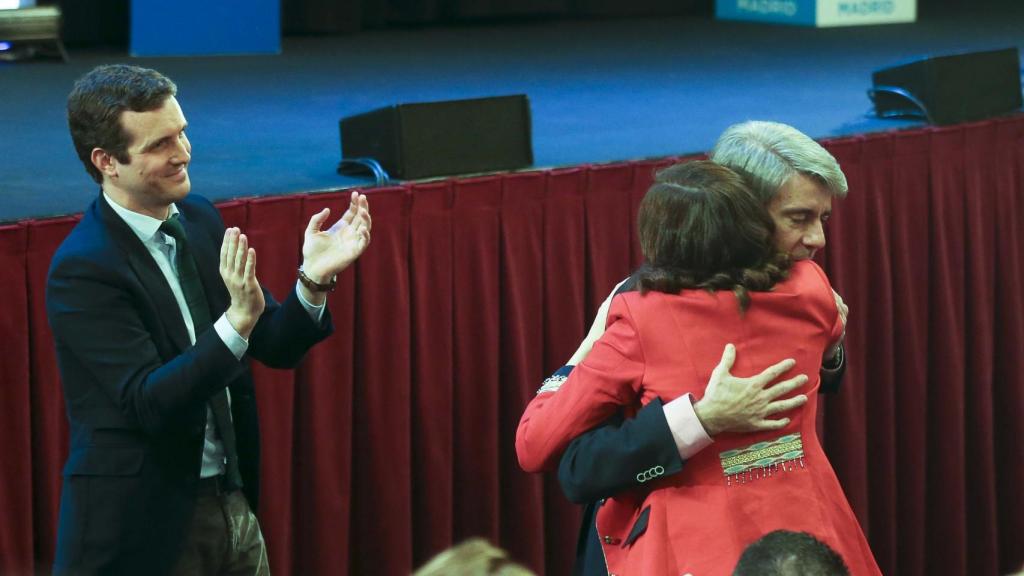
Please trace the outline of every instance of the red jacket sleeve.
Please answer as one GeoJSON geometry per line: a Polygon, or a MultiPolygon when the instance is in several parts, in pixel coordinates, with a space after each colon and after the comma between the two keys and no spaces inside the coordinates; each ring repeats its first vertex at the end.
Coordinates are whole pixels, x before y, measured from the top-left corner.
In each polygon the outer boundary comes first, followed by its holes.
{"type": "Polygon", "coordinates": [[[643,354],[640,340],[625,297],[619,296],[612,300],[607,329],[583,362],[576,367],[557,391],[540,393],[528,405],[520,421],[516,436],[516,448],[520,466],[529,473],[553,469],[567,446],[575,437],[600,424],[613,414],[619,406],[633,405],[636,401],[644,370],[643,354]]]}
{"type": "Polygon", "coordinates": [[[835,302],[834,291],[826,274],[815,262],[809,260],[805,263],[812,267],[824,285],[827,293],[827,302],[825,305],[831,323],[829,340],[828,345],[830,347],[837,343],[843,335],[845,327],[835,302]]]}

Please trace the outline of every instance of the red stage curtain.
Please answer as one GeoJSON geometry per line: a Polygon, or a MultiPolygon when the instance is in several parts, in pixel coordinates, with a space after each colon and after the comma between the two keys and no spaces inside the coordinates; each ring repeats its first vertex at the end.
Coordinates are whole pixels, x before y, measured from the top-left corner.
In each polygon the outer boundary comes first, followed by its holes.
{"type": "Polygon", "coordinates": [[[32,420],[29,408],[32,404],[30,384],[30,354],[28,286],[26,264],[28,228],[22,225],[0,226],[0,268],[6,272],[0,277],[0,298],[6,303],[0,318],[0,334],[4,335],[0,364],[0,406],[6,410],[0,416],[0,432],[5,440],[5,447],[0,453],[0,465],[7,473],[0,475],[0,508],[3,512],[3,522],[0,526],[0,570],[7,572],[28,572],[33,566],[34,531],[33,486],[32,420]]]}
{"type": "MultiPolygon", "coordinates": [[[[640,262],[635,227],[636,208],[656,169],[672,161],[668,159],[431,182],[369,191],[374,220],[373,245],[328,298],[337,333],[311,352],[298,371],[256,370],[263,444],[261,517],[275,574],[406,574],[438,551],[473,534],[491,538],[541,574],[568,574],[575,546],[579,512],[562,497],[553,479],[519,472],[512,439],[519,416],[543,377],[571,356],[600,300],[640,262]]],[[[836,203],[823,263],[850,307],[849,368],[842,392],[826,400],[821,429],[829,454],[886,575],[1009,573],[1024,561],[1024,296],[1024,235],[1017,229],[1024,216],[1024,118],[1011,118],[962,126],[855,137],[826,142],[850,177],[850,197],[836,203]]],[[[0,227],[0,294],[7,302],[0,316],[0,425],[8,446],[0,456],[7,472],[0,482],[0,574],[44,573],[51,561],[67,428],[43,299],[49,258],[75,221],[65,218],[0,227]]],[[[303,227],[313,213],[329,206],[337,217],[347,204],[347,192],[234,201],[220,206],[227,224],[242,226],[259,252],[259,279],[281,297],[293,286],[303,227]]]]}
{"type": "Polygon", "coordinates": [[[409,266],[411,394],[409,414],[412,426],[413,448],[411,465],[414,472],[412,487],[413,507],[412,515],[413,555],[415,564],[422,564],[434,552],[453,542],[454,510],[451,504],[454,494],[454,471],[452,465],[454,453],[453,386],[453,280],[452,190],[450,181],[416,186],[412,191],[409,221],[409,266]]]}

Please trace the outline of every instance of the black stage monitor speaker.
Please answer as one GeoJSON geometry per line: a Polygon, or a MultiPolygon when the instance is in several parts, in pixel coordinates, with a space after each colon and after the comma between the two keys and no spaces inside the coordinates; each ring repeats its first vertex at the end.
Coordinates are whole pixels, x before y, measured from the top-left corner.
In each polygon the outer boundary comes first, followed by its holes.
{"type": "Polygon", "coordinates": [[[930,123],[942,125],[977,120],[1019,109],[1022,105],[1020,61],[1017,47],[995,50],[929,57],[903,64],[880,69],[873,73],[873,89],[869,90],[869,95],[874,102],[877,115],[881,117],[912,116],[924,116],[930,123]]]}
{"type": "Polygon", "coordinates": [[[414,179],[448,175],[506,170],[527,167],[533,163],[529,101],[524,94],[484,98],[425,103],[399,104],[340,119],[342,158],[347,159],[366,157],[376,160],[391,176],[401,179],[414,179]]]}

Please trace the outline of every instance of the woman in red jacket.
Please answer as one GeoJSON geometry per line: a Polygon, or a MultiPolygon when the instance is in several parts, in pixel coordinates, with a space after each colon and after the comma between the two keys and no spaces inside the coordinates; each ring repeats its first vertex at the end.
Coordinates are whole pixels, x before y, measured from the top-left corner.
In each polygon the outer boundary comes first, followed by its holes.
{"type": "Polygon", "coordinates": [[[773,250],[773,221],[737,173],[714,163],[700,160],[674,170],[675,180],[652,185],[638,211],[640,240],[646,262],[637,273],[640,290],[617,295],[611,303],[606,332],[558,391],[538,394],[527,407],[518,428],[516,446],[521,466],[529,472],[550,469],[571,439],[597,425],[621,407],[704,392],[691,383],[708,382],[725,344],[734,343],[737,353],[733,374],[753,373],[787,355],[797,362],[786,378],[798,374],[816,375],[799,392],[809,398],[782,429],[751,434],[719,435],[713,445],[688,461],[682,472],[666,479],[651,470],[642,487],[608,500],[599,510],[597,524],[609,572],[620,575],[729,575],[746,545],[777,529],[809,532],[839,552],[856,575],[880,573],[860,528],[818,440],[815,427],[819,367],[825,351],[839,340],[843,329],[831,288],[823,271],[809,259],[792,264],[787,256],[773,250]]]}

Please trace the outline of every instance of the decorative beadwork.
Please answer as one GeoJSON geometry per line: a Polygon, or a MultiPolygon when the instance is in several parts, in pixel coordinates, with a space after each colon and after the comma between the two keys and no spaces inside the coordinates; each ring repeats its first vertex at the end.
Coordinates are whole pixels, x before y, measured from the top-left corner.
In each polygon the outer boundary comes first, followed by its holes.
{"type": "Polygon", "coordinates": [[[563,383],[567,380],[567,376],[563,375],[551,375],[542,382],[542,386],[538,389],[537,393],[550,392],[554,392],[558,390],[563,383]]]}
{"type": "Polygon", "coordinates": [[[721,464],[727,485],[742,484],[764,478],[769,478],[780,472],[787,472],[806,467],[801,436],[797,433],[784,436],[771,441],[760,442],[744,448],[725,451],[719,454],[721,464]]]}

